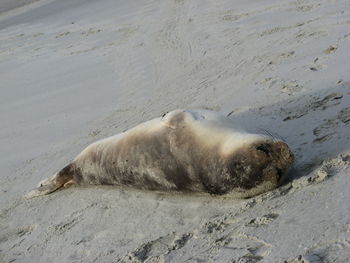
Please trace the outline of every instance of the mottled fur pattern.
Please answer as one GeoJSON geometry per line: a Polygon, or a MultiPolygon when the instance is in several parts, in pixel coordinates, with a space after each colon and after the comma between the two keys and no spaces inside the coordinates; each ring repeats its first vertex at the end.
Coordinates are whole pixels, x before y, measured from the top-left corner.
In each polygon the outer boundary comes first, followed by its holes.
{"type": "Polygon", "coordinates": [[[274,139],[266,135],[250,134],[234,128],[231,121],[219,114],[208,111],[192,111],[176,110],[161,117],[139,125],[130,130],[112,137],[93,143],[84,150],[68,165],[52,178],[46,180],[46,191],[41,191],[39,186],[30,197],[49,193],[47,185],[51,185],[51,192],[62,186],[65,181],[72,181],[79,185],[95,184],[122,185],[129,186],[140,189],[169,191],[170,190],[189,192],[207,192],[211,194],[225,194],[234,191],[238,191],[255,194],[269,190],[277,186],[279,179],[293,163],[294,158],[288,146],[283,141],[274,139]]]}

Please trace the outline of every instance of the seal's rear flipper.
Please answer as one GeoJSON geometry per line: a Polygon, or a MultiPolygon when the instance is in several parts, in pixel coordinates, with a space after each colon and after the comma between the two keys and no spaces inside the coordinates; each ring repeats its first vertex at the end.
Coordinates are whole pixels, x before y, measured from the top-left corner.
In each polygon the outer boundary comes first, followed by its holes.
{"type": "Polygon", "coordinates": [[[23,197],[26,199],[29,199],[35,197],[49,194],[55,191],[63,186],[70,185],[74,183],[73,176],[74,173],[73,164],[69,164],[56,174],[55,175],[44,180],[39,183],[37,188],[31,191],[23,197]]]}

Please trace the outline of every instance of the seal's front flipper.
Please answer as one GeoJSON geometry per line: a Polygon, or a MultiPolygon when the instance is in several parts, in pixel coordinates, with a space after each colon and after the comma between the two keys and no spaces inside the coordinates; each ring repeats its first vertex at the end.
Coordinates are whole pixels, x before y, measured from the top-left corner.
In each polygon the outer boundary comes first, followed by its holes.
{"type": "Polygon", "coordinates": [[[73,173],[74,169],[72,169],[72,164],[69,164],[55,175],[42,181],[38,184],[37,188],[31,191],[23,197],[26,199],[29,199],[35,197],[49,194],[55,191],[63,186],[68,183],[72,184],[73,178],[73,173]]]}

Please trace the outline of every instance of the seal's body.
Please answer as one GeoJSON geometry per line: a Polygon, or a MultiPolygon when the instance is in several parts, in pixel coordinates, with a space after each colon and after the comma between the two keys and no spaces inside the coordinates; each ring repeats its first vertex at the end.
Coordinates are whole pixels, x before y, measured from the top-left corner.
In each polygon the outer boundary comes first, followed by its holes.
{"type": "Polygon", "coordinates": [[[66,184],[74,183],[80,185],[94,184],[123,185],[140,189],[169,191],[206,192],[213,194],[224,194],[232,192],[241,192],[243,196],[249,196],[270,190],[276,187],[280,178],[293,163],[294,158],[288,146],[283,142],[265,135],[251,134],[234,128],[232,123],[228,118],[216,113],[204,110],[192,111],[176,110],[163,116],[139,125],[123,133],[95,142],[82,151],[72,162],[52,177],[41,182],[37,188],[28,194],[29,197],[51,193],[66,184]]]}

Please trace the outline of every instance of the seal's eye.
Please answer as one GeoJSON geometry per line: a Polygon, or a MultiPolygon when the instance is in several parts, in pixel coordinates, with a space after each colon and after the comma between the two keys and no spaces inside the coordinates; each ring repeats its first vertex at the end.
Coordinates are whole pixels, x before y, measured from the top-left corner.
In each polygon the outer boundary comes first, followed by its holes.
{"type": "Polygon", "coordinates": [[[257,150],[265,153],[266,154],[270,153],[269,152],[269,151],[268,147],[269,149],[268,145],[264,144],[260,145],[256,147],[257,150]]]}

